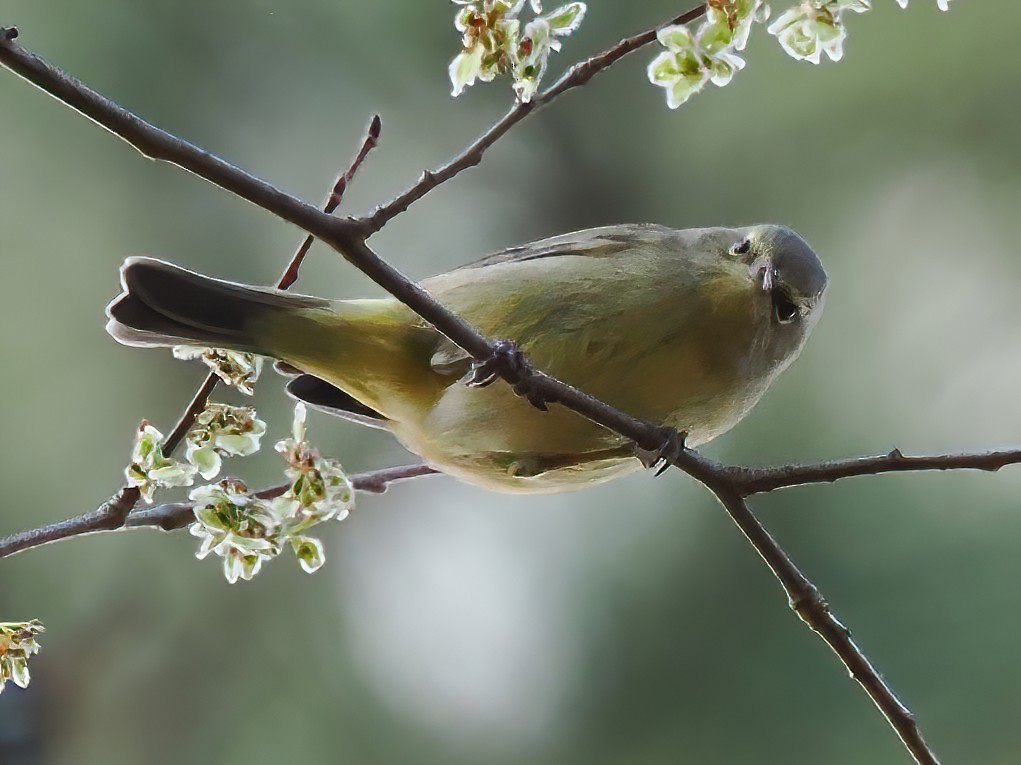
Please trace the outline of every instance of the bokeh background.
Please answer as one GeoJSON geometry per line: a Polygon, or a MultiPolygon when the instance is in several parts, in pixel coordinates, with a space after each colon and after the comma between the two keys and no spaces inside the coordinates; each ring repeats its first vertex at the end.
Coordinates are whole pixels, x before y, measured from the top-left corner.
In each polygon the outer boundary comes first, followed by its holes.
{"type": "MultiPolygon", "coordinates": [[[[875,710],[821,642],[793,617],[770,574],[707,493],[681,474],[635,476],[579,493],[541,498],[496,496],[439,477],[398,486],[382,497],[364,497],[350,520],[323,528],[329,562],[311,578],[284,555],[250,583],[227,586],[215,561],[195,561],[193,537],[145,530],[73,540],[0,561],[0,619],[42,618],[48,627],[28,692],[10,686],[0,699],[0,762],[7,763],[484,763],[900,763],[908,758],[875,710]]],[[[748,48],[749,66],[725,89],[710,88],[674,114],[645,78],[645,50],[515,129],[475,168],[416,206],[375,240],[380,252],[412,276],[424,277],[503,246],[580,227],[630,221],[686,226],[774,221],[792,224],[820,251],[833,281],[825,316],[801,359],[740,426],[705,449],[713,457],[759,464],[885,451],[942,452],[1017,444],[1021,438],[1021,274],[1017,242],[1021,191],[1019,3],[956,2],[948,15],[922,0],[901,11],[892,0],[877,0],[875,12],[852,17],[845,61],[816,67],[790,60],[760,28],[748,48]]],[[[138,420],[170,426],[202,372],[163,353],[120,348],[103,332],[102,307],[117,292],[116,269],[127,254],[147,253],[225,278],[270,283],[300,237],[296,230],[170,166],[154,163],[6,72],[0,78],[0,352],[0,535],[92,509],[118,486],[138,420]]],[[[372,112],[384,117],[384,140],[349,193],[347,210],[365,211],[456,151],[505,110],[511,95],[505,82],[449,98],[446,65],[457,49],[450,4],[441,0],[181,2],[3,0],[1,23],[19,25],[23,43],[134,111],[310,200],[318,200],[355,148],[372,112]]],[[[1021,554],[1021,468],[997,474],[934,474],[861,479],[760,497],[754,508],[823,591],[912,709],[945,762],[1021,762],[1021,554]]],[[[553,69],[684,10],[684,3],[591,1],[588,17],[553,69]]],[[[386,435],[313,414],[313,440],[355,471],[409,459],[386,435]]],[[[297,288],[328,296],[374,296],[380,291],[325,248],[317,248],[297,288]]],[[[285,435],[291,414],[272,373],[255,396],[275,438],[285,435]]],[[[276,481],[280,464],[271,450],[233,467],[255,485],[276,481]]]]}

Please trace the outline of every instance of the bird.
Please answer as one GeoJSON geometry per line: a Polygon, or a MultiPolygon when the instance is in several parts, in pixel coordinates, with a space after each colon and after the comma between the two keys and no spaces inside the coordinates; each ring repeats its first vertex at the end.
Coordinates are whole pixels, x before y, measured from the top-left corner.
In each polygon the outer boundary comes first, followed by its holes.
{"type": "MultiPolygon", "coordinates": [[[[797,358],[823,310],[828,279],[818,256],[800,235],[782,225],[675,229],[655,224],[626,224],[575,231],[510,248],[420,282],[441,303],[484,333],[512,341],[536,367],[634,416],[684,433],[686,446],[697,447],[731,429],[750,411],[777,377],[797,358]]],[[[136,256],[126,259],[119,273],[123,290],[107,307],[107,332],[124,345],[146,347],[190,346],[232,350],[270,357],[293,376],[285,388],[292,397],[346,419],[390,431],[407,448],[440,472],[491,490],[515,493],[549,493],[583,488],[643,469],[643,459],[629,440],[561,406],[541,412],[503,383],[474,388],[463,383],[476,368],[472,357],[395,298],[333,300],[211,278],[158,259],[136,256]]]]}

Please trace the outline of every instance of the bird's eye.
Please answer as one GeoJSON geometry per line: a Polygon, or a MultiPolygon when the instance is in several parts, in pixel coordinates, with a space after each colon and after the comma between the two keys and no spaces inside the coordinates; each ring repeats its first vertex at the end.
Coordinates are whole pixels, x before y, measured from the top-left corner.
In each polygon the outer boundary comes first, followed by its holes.
{"type": "Polygon", "coordinates": [[[791,323],[799,317],[800,312],[797,306],[790,298],[789,294],[782,288],[777,287],[771,290],[771,298],[775,317],[779,323],[784,324],[791,323]]]}
{"type": "Polygon", "coordinates": [[[733,246],[730,250],[731,254],[740,255],[746,254],[750,251],[751,245],[751,239],[746,239],[741,242],[733,246]]]}

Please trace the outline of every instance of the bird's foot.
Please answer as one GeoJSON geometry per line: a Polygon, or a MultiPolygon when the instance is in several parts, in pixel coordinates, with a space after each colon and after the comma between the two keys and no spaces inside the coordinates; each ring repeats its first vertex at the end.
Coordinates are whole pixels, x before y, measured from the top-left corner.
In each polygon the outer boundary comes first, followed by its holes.
{"type": "Polygon", "coordinates": [[[686,448],[685,441],[688,433],[668,426],[662,426],[656,430],[656,437],[662,439],[660,446],[652,450],[646,450],[636,445],[635,450],[635,455],[647,469],[658,468],[654,474],[657,478],[670,467],[673,461],[680,457],[686,448]]]}
{"type": "Polygon", "coordinates": [[[492,355],[484,362],[474,362],[465,382],[470,387],[485,387],[502,378],[508,382],[516,394],[527,399],[533,406],[542,411],[548,411],[548,399],[535,384],[534,369],[526,355],[512,340],[495,340],[492,346],[492,355]]]}

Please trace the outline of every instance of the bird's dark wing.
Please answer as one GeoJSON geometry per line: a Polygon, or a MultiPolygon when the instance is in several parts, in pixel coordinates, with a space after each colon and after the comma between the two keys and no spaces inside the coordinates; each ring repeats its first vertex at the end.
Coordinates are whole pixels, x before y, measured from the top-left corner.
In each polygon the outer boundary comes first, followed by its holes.
{"type": "Polygon", "coordinates": [[[389,421],[382,415],[325,380],[309,374],[301,374],[287,383],[286,392],[292,397],[303,402],[316,409],[364,425],[380,429],[389,429],[389,421]]]}

